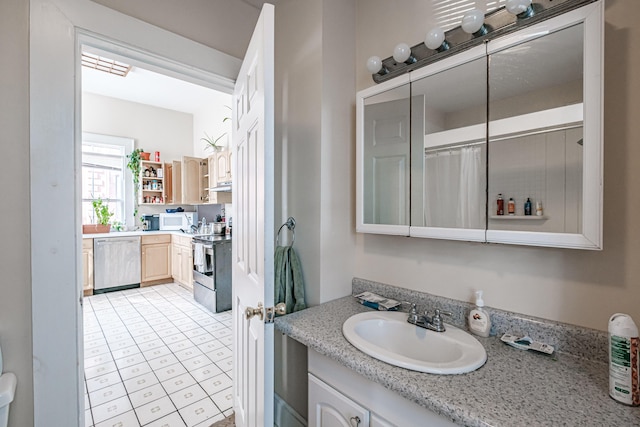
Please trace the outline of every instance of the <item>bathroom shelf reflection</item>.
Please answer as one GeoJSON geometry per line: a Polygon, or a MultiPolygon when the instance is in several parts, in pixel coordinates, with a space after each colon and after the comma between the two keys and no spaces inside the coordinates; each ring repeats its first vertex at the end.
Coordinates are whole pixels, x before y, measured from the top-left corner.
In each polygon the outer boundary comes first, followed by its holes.
{"type": "Polygon", "coordinates": [[[545,220],[549,218],[547,216],[527,215],[526,216],[520,215],[492,215],[489,219],[496,220],[545,220]]]}

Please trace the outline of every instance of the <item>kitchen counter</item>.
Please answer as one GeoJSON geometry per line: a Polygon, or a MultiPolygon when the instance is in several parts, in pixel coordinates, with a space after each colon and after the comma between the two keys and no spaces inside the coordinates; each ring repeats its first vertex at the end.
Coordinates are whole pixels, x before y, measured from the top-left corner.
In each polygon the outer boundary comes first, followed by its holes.
{"type": "MultiPolygon", "coordinates": [[[[112,238],[134,236],[158,235],[162,235],[171,234],[180,236],[193,237],[198,235],[195,234],[184,233],[180,231],[170,230],[160,230],[148,231],[139,230],[135,231],[113,231],[109,233],[91,233],[82,235],[83,238],[112,238]]],[[[221,238],[215,240],[230,240],[232,236],[228,235],[220,236],[214,236],[221,238]]]]}
{"type": "Polygon", "coordinates": [[[461,425],[470,426],[556,426],[565,425],[578,426],[640,426],[640,407],[629,407],[612,400],[608,394],[608,364],[597,358],[589,359],[558,352],[551,356],[516,349],[501,342],[497,336],[486,338],[476,337],[486,349],[488,359],[484,366],[473,372],[460,375],[435,375],[411,371],[393,366],[373,358],[358,350],[345,339],[342,333],[342,323],[352,315],[371,310],[356,302],[355,298],[349,296],[275,319],[276,329],[323,355],[327,356],[348,368],[416,403],[461,425]]]}

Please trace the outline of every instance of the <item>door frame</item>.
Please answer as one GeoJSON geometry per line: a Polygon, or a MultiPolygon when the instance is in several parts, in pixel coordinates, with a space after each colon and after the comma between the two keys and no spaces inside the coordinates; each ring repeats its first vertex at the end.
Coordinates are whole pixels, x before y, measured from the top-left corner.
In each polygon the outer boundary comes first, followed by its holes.
{"type": "Polygon", "coordinates": [[[85,44],[128,57],[150,68],[156,67],[171,75],[204,86],[231,93],[241,60],[120,13],[88,0],[30,0],[30,216],[33,370],[34,423],[35,427],[55,425],[74,426],[84,425],[82,291],[80,188],[81,134],[80,46],[85,44]]]}

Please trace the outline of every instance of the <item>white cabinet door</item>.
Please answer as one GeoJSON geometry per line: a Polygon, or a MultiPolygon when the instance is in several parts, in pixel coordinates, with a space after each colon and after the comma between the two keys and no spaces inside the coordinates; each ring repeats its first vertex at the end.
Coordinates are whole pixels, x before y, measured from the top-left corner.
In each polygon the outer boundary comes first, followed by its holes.
{"type": "Polygon", "coordinates": [[[397,426],[375,414],[371,414],[370,423],[370,427],[395,427],[397,426]]]}
{"type": "Polygon", "coordinates": [[[309,392],[308,396],[309,402],[308,409],[309,407],[309,427],[365,427],[369,426],[369,411],[317,378],[313,375],[309,373],[309,392]]]}

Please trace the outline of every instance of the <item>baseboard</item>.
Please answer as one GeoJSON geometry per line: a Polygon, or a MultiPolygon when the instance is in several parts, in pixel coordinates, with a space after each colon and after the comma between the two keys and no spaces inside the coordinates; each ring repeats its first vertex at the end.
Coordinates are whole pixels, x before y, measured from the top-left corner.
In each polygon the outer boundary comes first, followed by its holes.
{"type": "Polygon", "coordinates": [[[274,394],[274,427],[306,427],[308,422],[298,413],[285,401],[277,394],[274,394]]]}

